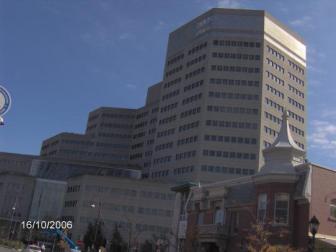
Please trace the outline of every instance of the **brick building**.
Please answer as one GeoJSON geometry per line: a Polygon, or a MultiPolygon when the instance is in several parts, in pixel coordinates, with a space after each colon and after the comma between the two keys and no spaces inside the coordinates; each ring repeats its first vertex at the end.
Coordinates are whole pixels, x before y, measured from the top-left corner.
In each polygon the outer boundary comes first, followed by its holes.
{"type": "Polygon", "coordinates": [[[256,223],[266,231],[271,233],[269,243],[276,245],[282,244],[305,249],[309,246],[309,220],[315,215],[321,223],[316,237],[324,243],[336,244],[336,172],[332,170],[305,161],[305,151],[296,145],[290,133],[287,113],[285,112],[282,119],[282,126],[279,134],[274,143],[263,151],[265,163],[260,172],[254,175],[236,179],[188,187],[177,187],[173,189],[178,192],[179,207],[180,211],[175,213],[173,227],[177,238],[176,245],[180,251],[245,251],[251,234],[256,233],[255,227],[256,223]]]}

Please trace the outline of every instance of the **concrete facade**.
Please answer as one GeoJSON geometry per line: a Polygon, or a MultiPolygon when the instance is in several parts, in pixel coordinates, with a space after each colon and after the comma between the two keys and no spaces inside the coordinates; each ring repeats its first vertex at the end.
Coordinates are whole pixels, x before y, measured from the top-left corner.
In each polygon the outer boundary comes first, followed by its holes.
{"type": "Polygon", "coordinates": [[[31,164],[33,159],[38,157],[38,156],[13,153],[0,152],[0,172],[6,172],[8,171],[15,172],[23,174],[30,174],[31,164]]]}
{"type": "Polygon", "coordinates": [[[306,75],[305,71],[306,63],[305,45],[301,38],[263,11],[220,9],[212,9],[172,32],[169,37],[163,80],[157,130],[158,134],[155,140],[155,145],[164,147],[153,153],[151,172],[152,178],[171,178],[175,180],[214,181],[252,174],[263,165],[262,150],[273,142],[280,129],[281,115],[285,107],[290,111],[290,126],[295,140],[301,148],[306,149],[305,133],[306,129],[306,75]],[[171,133],[161,137],[159,135],[166,132],[171,133]]]}
{"type": "Polygon", "coordinates": [[[273,142],[279,131],[284,107],[289,111],[290,130],[297,145],[306,150],[306,46],[302,39],[264,11],[221,9],[212,9],[170,33],[162,81],[149,88],[145,106],[139,109],[101,108],[90,112],[85,135],[63,133],[44,141],[41,150],[41,156],[57,156],[65,158],[91,160],[110,162],[124,161],[139,165],[143,171],[144,177],[174,181],[197,181],[208,182],[254,174],[263,164],[262,150],[273,142]]]}
{"type": "Polygon", "coordinates": [[[31,205],[31,201],[34,191],[35,182],[35,178],[31,176],[14,172],[2,172],[0,175],[0,235],[3,239],[8,237],[10,223],[17,223],[24,220],[28,220],[31,205]]]}
{"type": "Polygon", "coordinates": [[[62,219],[73,221],[72,236],[74,240],[82,240],[89,223],[94,224],[98,219],[104,223],[103,230],[107,240],[111,240],[113,228],[117,225],[125,241],[130,243],[132,247],[139,245],[147,239],[151,241],[154,237],[169,237],[171,229],[171,224],[175,194],[170,191],[171,185],[152,181],[116,178],[105,176],[99,176],[83,175],[70,178],[68,182],[67,192],[65,196],[62,219]]]}

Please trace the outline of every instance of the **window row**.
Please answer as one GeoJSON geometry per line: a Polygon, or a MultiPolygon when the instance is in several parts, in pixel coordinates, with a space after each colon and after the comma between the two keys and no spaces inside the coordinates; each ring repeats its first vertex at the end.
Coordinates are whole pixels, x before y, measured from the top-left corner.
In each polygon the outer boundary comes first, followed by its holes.
{"type": "Polygon", "coordinates": [[[247,144],[257,144],[257,139],[255,138],[242,137],[230,136],[209,135],[208,135],[204,135],[204,140],[206,141],[210,141],[223,142],[230,143],[247,144]]]}
{"type": "Polygon", "coordinates": [[[179,126],[179,132],[181,132],[185,131],[199,127],[199,121],[196,121],[189,123],[179,126]]]}
{"type": "Polygon", "coordinates": [[[283,80],[277,76],[272,73],[268,71],[266,71],[267,77],[274,81],[275,82],[283,86],[284,86],[284,82],[285,84],[284,80],[283,80]]]}
{"type": "Polygon", "coordinates": [[[255,100],[255,101],[259,100],[259,95],[237,93],[233,93],[217,92],[213,92],[211,91],[208,93],[209,97],[225,99],[232,99],[249,100],[255,100]]]}
{"type": "Polygon", "coordinates": [[[267,47],[268,53],[272,54],[272,55],[281,60],[284,61],[285,59],[284,55],[282,54],[278,51],[267,45],[267,47]]]}
{"type": "Polygon", "coordinates": [[[138,148],[142,148],[144,144],[145,143],[141,142],[136,144],[135,144],[131,146],[132,151],[133,150],[138,148]]]}
{"type": "Polygon", "coordinates": [[[257,123],[243,122],[227,121],[211,120],[207,120],[206,123],[207,126],[221,127],[226,128],[231,128],[248,129],[257,129],[257,123]]]}
{"type": "Polygon", "coordinates": [[[223,40],[214,40],[213,43],[213,45],[218,46],[238,47],[248,47],[255,48],[253,47],[260,48],[261,44],[260,42],[245,41],[241,41],[223,40]]]}
{"type": "Polygon", "coordinates": [[[64,202],[64,206],[65,208],[70,207],[76,207],[77,205],[77,200],[69,200],[71,201],[66,201],[64,202]]]}
{"type": "Polygon", "coordinates": [[[298,121],[302,123],[304,123],[304,118],[293,112],[289,110],[288,109],[289,116],[298,121]]]}
{"type": "Polygon", "coordinates": [[[168,200],[174,200],[175,196],[175,194],[171,193],[163,193],[151,191],[141,191],[139,194],[141,198],[157,199],[168,200]]]}
{"type": "Polygon", "coordinates": [[[179,95],[179,89],[177,89],[173,91],[162,96],[162,100],[164,100],[169,99],[178,95],[179,95]]]}
{"type": "Polygon", "coordinates": [[[157,137],[163,137],[171,135],[175,133],[175,128],[169,128],[171,129],[164,130],[157,133],[157,137]]]}
{"type": "Polygon", "coordinates": [[[174,168],[173,173],[175,175],[179,175],[187,173],[190,173],[194,171],[194,166],[190,165],[192,166],[178,167],[180,168],[174,168]]]}
{"type": "Polygon", "coordinates": [[[176,115],[172,115],[174,116],[170,116],[159,120],[159,125],[170,123],[176,120],[176,115]]]}
{"type": "Polygon", "coordinates": [[[234,59],[251,60],[255,60],[259,61],[260,59],[260,55],[249,54],[233,53],[214,52],[213,52],[212,55],[212,57],[217,58],[234,59]]]}
{"type": "Polygon", "coordinates": [[[196,156],[196,152],[194,149],[193,151],[189,151],[181,153],[176,154],[175,160],[176,158],[176,160],[187,159],[192,158],[196,156]]]}
{"type": "Polygon", "coordinates": [[[186,98],[182,100],[182,105],[186,105],[187,104],[201,99],[202,97],[202,93],[201,93],[194,95],[186,98]]]}
{"type": "Polygon", "coordinates": [[[163,107],[162,107],[160,111],[161,111],[161,113],[169,111],[173,109],[177,108],[178,104],[177,102],[170,104],[163,107]]]}
{"type": "Polygon", "coordinates": [[[147,215],[156,216],[170,217],[172,216],[172,212],[171,210],[167,210],[151,208],[147,208],[139,207],[137,213],[139,214],[143,214],[147,215]]]}
{"type": "Polygon", "coordinates": [[[278,135],[278,132],[273,129],[266,126],[264,126],[264,129],[265,133],[270,134],[268,135],[274,136],[274,137],[278,135]]]}
{"type": "Polygon", "coordinates": [[[274,108],[279,111],[283,112],[284,111],[284,107],[281,105],[266,97],[265,98],[265,103],[270,106],[274,108]]]}
{"type": "Polygon", "coordinates": [[[134,115],[126,114],[122,114],[108,113],[104,112],[106,113],[102,113],[102,117],[105,118],[111,118],[126,119],[133,119],[134,117],[134,115]]]}
{"type": "Polygon", "coordinates": [[[283,121],[279,118],[271,114],[272,113],[265,112],[265,118],[274,122],[274,123],[281,124],[281,121],[283,121]]]}
{"type": "Polygon", "coordinates": [[[142,159],[143,156],[142,153],[136,153],[131,155],[130,156],[130,160],[138,159],[142,159]]]}
{"type": "Polygon", "coordinates": [[[304,98],[304,93],[300,91],[294,87],[292,85],[288,84],[288,89],[292,92],[299,96],[299,97],[304,98]]]}
{"type": "Polygon", "coordinates": [[[268,91],[281,98],[284,99],[284,93],[283,93],[275,88],[268,84],[266,84],[267,91],[268,91]]]}
{"type": "Polygon", "coordinates": [[[67,193],[78,192],[80,191],[80,185],[72,185],[74,186],[68,186],[67,188],[67,192],[66,190],[67,193]]]}
{"type": "Polygon", "coordinates": [[[199,68],[193,71],[186,74],[185,77],[186,80],[190,78],[194,78],[193,77],[198,75],[204,72],[205,71],[205,67],[200,67],[202,68],[199,68]]]}
{"type": "Polygon", "coordinates": [[[162,170],[160,171],[152,172],[151,175],[152,178],[165,177],[169,175],[169,170],[162,170]]]}
{"type": "Polygon", "coordinates": [[[62,140],[61,142],[65,144],[71,144],[89,146],[93,146],[94,144],[94,142],[90,141],[74,140],[62,140]]]}
{"type": "Polygon", "coordinates": [[[188,51],[188,55],[194,54],[195,53],[207,47],[207,42],[204,42],[194,47],[188,51]]]}
{"type": "Polygon", "coordinates": [[[146,135],[145,130],[144,132],[140,132],[136,134],[133,135],[133,139],[141,138],[142,137],[146,135]]]}
{"type": "Polygon", "coordinates": [[[124,124],[112,123],[102,123],[101,122],[100,127],[111,128],[118,128],[127,129],[131,129],[133,128],[132,125],[128,124],[124,124]]]}
{"type": "Polygon", "coordinates": [[[270,59],[268,58],[266,58],[266,60],[267,64],[271,66],[275,69],[283,74],[284,74],[284,70],[285,72],[284,68],[270,59]]]}
{"type": "Polygon", "coordinates": [[[142,121],[144,122],[141,122],[137,124],[134,125],[134,129],[142,128],[143,127],[147,126],[148,122],[147,124],[147,121],[142,121]]]}
{"type": "Polygon", "coordinates": [[[212,112],[232,113],[239,114],[250,114],[257,115],[258,113],[258,109],[249,108],[239,107],[235,107],[217,106],[216,106],[211,105],[207,106],[207,111],[212,112]]]}
{"type": "Polygon", "coordinates": [[[178,146],[187,144],[194,143],[198,141],[198,136],[189,136],[191,137],[181,138],[183,139],[178,139],[177,144],[178,146]]]}
{"type": "Polygon", "coordinates": [[[160,151],[165,149],[169,149],[173,147],[173,142],[167,142],[169,143],[160,144],[155,147],[155,151],[160,151]]]}
{"type": "Polygon", "coordinates": [[[204,81],[202,80],[195,82],[191,84],[185,86],[184,88],[184,92],[186,92],[195,88],[202,86],[204,81]]]}
{"type": "Polygon", "coordinates": [[[233,159],[241,159],[252,160],[256,160],[256,154],[252,153],[233,152],[216,150],[203,150],[203,156],[218,157],[233,159]]]}
{"type": "Polygon", "coordinates": [[[153,114],[158,112],[159,110],[159,108],[158,107],[154,107],[151,112],[153,114]]]}
{"type": "Polygon", "coordinates": [[[186,66],[189,67],[202,61],[206,59],[206,54],[203,55],[198,57],[197,57],[191,60],[186,63],[186,66]]]}
{"type": "Polygon", "coordinates": [[[177,78],[171,81],[165,83],[163,87],[166,88],[168,88],[177,84],[181,82],[182,78],[180,77],[178,78],[177,78]]]}
{"type": "Polygon", "coordinates": [[[157,158],[153,160],[154,165],[155,164],[158,164],[167,163],[171,161],[171,156],[165,156],[163,157],[157,158]]]}
{"type": "Polygon", "coordinates": [[[299,135],[304,136],[305,136],[305,135],[304,131],[290,124],[289,123],[289,128],[294,132],[299,135]]]}
{"type": "Polygon", "coordinates": [[[82,151],[71,149],[61,149],[60,148],[59,153],[67,155],[71,155],[86,156],[97,158],[107,158],[115,160],[127,160],[129,156],[125,155],[110,153],[98,152],[82,151]]]}
{"type": "Polygon", "coordinates": [[[144,156],[147,157],[151,157],[153,153],[153,151],[146,151],[145,153],[144,151],[144,156]]]}
{"type": "Polygon", "coordinates": [[[191,116],[197,114],[201,112],[201,107],[196,107],[198,108],[195,108],[185,111],[180,114],[180,118],[183,118],[191,116]]]}
{"type": "Polygon", "coordinates": [[[258,73],[260,72],[260,68],[249,67],[241,66],[237,66],[219,65],[212,65],[211,68],[212,71],[216,71],[231,72],[235,72],[252,73],[258,73]]]}
{"type": "Polygon", "coordinates": [[[303,75],[304,75],[304,69],[292,61],[290,60],[288,60],[289,66],[290,66],[295,70],[303,75]]]}
{"type": "Polygon", "coordinates": [[[304,105],[303,105],[290,97],[288,97],[288,101],[289,103],[303,111],[304,111],[304,105]]]}
{"type": "Polygon", "coordinates": [[[209,172],[222,173],[231,174],[248,175],[253,175],[255,171],[253,169],[237,168],[221,166],[206,165],[202,165],[201,167],[201,171],[204,172],[209,172]]]}
{"type": "Polygon", "coordinates": [[[165,76],[167,77],[174,74],[179,72],[182,71],[183,67],[182,65],[179,66],[170,70],[166,72],[165,76]]]}
{"type": "Polygon", "coordinates": [[[302,86],[306,85],[305,84],[303,80],[299,78],[295,75],[290,72],[288,72],[288,75],[291,80],[295,80],[294,81],[302,86]]]}
{"type": "Polygon", "coordinates": [[[183,59],[184,58],[184,54],[182,54],[184,53],[180,54],[167,61],[167,65],[170,65],[175,63],[183,59]]]}
{"type": "Polygon", "coordinates": [[[157,118],[155,118],[157,117],[153,118],[150,120],[150,124],[155,124],[157,122],[157,118]]]}
{"type": "Polygon", "coordinates": [[[98,133],[98,136],[101,137],[114,138],[118,138],[127,139],[133,137],[129,134],[124,134],[108,133],[98,133]]]}
{"type": "Polygon", "coordinates": [[[146,111],[141,113],[137,115],[136,114],[136,119],[140,119],[146,117],[149,113],[150,112],[146,111]]]}
{"type": "Polygon", "coordinates": [[[110,143],[98,142],[96,142],[96,146],[98,147],[111,148],[128,149],[129,147],[129,145],[127,144],[110,143]]]}
{"type": "Polygon", "coordinates": [[[242,80],[224,79],[217,79],[211,78],[210,80],[210,84],[214,84],[228,86],[244,86],[255,87],[259,87],[259,81],[251,80],[242,80]]]}
{"type": "Polygon", "coordinates": [[[147,146],[148,145],[150,145],[154,144],[154,139],[150,139],[146,141],[147,146]]]}

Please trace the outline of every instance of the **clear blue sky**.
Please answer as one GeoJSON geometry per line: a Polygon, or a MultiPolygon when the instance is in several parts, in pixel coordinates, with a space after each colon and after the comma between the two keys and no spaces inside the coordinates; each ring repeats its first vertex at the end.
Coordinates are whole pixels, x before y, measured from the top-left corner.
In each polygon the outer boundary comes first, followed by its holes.
{"type": "Polygon", "coordinates": [[[4,85],[11,93],[13,100],[12,108],[6,116],[6,125],[0,129],[0,151],[37,154],[42,140],[62,131],[73,132],[84,132],[88,112],[99,106],[138,107],[144,104],[147,87],[161,80],[168,35],[173,30],[212,7],[222,7],[264,9],[300,34],[305,40],[308,46],[308,88],[309,160],[331,167],[336,167],[336,98],[335,72],[336,18],[333,12],[336,8],[336,0],[287,0],[283,1],[257,0],[114,0],[33,0],[0,0],[0,84],[4,85]]]}

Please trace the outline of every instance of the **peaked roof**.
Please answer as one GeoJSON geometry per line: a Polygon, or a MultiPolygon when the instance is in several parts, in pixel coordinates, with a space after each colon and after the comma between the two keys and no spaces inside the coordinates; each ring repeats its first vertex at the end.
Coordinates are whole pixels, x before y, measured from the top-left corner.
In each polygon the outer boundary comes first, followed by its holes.
{"type": "Polygon", "coordinates": [[[295,142],[291,134],[291,130],[290,130],[288,118],[289,116],[289,112],[286,110],[285,110],[282,116],[282,121],[280,130],[278,135],[273,144],[264,150],[267,151],[268,149],[283,148],[292,148],[300,152],[304,152],[302,153],[306,152],[298,146],[295,142]]]}

